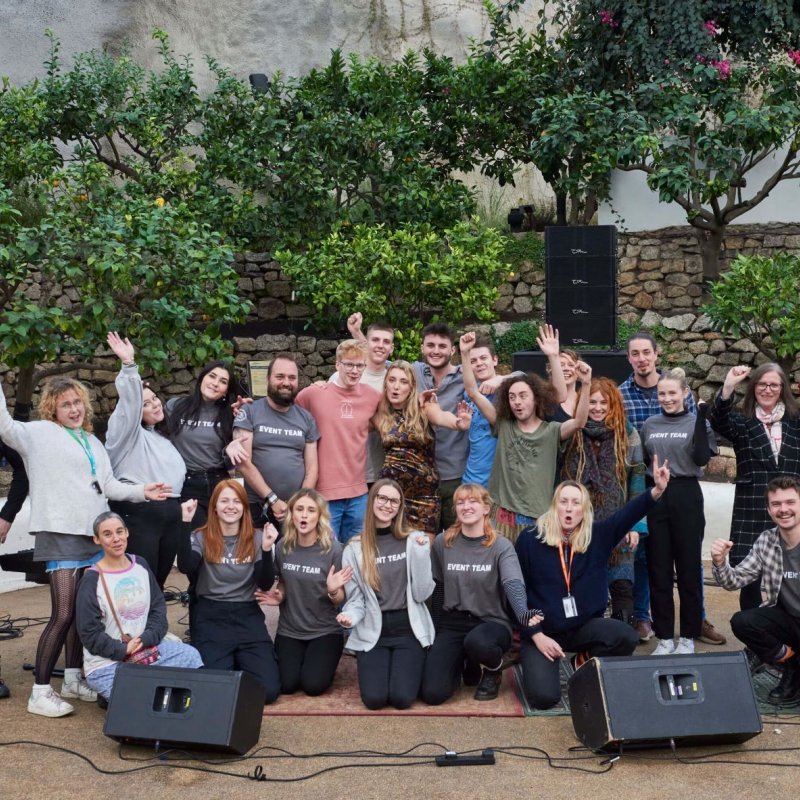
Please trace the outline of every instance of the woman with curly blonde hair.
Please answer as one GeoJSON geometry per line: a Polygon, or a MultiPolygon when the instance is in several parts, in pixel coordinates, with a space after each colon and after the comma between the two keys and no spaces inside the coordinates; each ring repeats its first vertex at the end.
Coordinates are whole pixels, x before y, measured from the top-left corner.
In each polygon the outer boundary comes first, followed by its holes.
{"type": "Polygon", "coordinates": [[[343,648],[343,635],[336,618],[337,609],[345,598],[344,587],[353,575],[352,567],[342,568],[342,544],[335,539],[330,522],[330,514],[326,500],[314,489],[304,488],[296,492],[289,500],[282,538],[276,547],[275,555],[278,584],[267,593],[256,592],[257,598],[280,606],[280,615],[275,643],[282,693],[290,694],[300,690],[311,696],[320,695],[331,686],[343,648]]]}
{"type": "MultiPolygon", "coordinates": [[[[591,499],[595,518],[599,521],[606,519],[627,502],[643,492],[645,488],[645,469],[642,460],[642,448],[638,433],[626,418],[621,396],[615,383],[607,378],[593,378],[590,386],[589,418],[585,427],[574,435],[566,450],[562,473],[565,480],[573,480],[585,485],[591,499]]],[[[640,536],[647,533],[646,521],[639,520],[615,549],[609,563],[608,578],[612,607],[612,618],[629,621],[633,614],[633,558],[640,536]]]]}
{"type": "Polygon", "coordinates": [[[442,410],[436,402],[434,392],[425,392],[418,398],[416,377],[411,365],[405,361],[397,361],[389,368],[384,383],[382,398],[372,421],[373,427],[379,432],[386,457],[379,477],[395,480],[403,490],[409,523],[415,528],[430,534],[437,534],[441,503],[438,493],[439,477],[435,459],[435,425],[455,430],[468,430],[470,419],[465,403],[460,404],[457,415],[442,410]]]}

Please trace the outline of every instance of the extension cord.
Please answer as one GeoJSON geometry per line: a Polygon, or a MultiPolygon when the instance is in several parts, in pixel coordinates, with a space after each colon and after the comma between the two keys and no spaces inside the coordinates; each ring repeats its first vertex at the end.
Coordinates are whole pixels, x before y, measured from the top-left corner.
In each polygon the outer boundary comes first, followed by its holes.
{"type": "Polygon", "coordinates": [[[485,765],[495,765],[495,759],[493,750],[489,749],[484,749],[481,754],[469,755],[460,755],[454,752],[450,751],[435,757],[436,766],[462,766],[485,765]]]}

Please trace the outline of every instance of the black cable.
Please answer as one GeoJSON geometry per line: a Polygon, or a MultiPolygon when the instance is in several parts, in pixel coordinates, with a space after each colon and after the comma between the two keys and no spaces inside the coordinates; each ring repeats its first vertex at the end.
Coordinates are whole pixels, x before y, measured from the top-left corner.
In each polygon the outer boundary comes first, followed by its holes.
{"type": "Polygon", "coordinates": [[[0,617],[0,640],[8,640],[18,638],[29,628],[48,623],[48,618],[35,618],[27,617],[11,618],[9,614],[0,617]]]}

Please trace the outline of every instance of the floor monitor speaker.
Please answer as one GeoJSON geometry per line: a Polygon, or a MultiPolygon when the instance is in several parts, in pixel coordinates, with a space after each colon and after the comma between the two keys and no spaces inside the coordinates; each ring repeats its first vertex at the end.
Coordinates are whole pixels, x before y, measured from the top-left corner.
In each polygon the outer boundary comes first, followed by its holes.
{"type": "Polygon", "coordinates": [[[594,751],[615,752],[631,747],[682,745],[738,743],[748,740],[762,731],[761,719],[744,652],[712,654],[592,658],[578,669],[568,683],[568,693],[574,730],[579,740],[594,751]]]}
{"type": "Polygon", "coordinates": [[[244,754],[259,741],[265,695],[264,689],[252,675],[238,671],[173,668],[123,664],[117,669],[103,731],[105,735],[122,742],[207,750],[244,754]]]}

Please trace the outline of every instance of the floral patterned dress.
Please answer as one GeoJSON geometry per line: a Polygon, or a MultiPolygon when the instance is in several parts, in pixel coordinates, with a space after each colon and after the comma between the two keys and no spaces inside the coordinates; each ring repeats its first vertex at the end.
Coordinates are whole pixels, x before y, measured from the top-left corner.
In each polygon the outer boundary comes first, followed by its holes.
{"type": "Polygon", "coordinates": [[[442,502],[438,496],[439,476],[435,461],[435,440],[432,435],[428,441],[424,441],[406,431],[403,412],[393,411],[391,428],[381,437],[386,458],[379,477],[394,479],[401,487],[405,497],[406,517],[413,528],[427,533],[438,534],[438,521],[442,502]]]}

